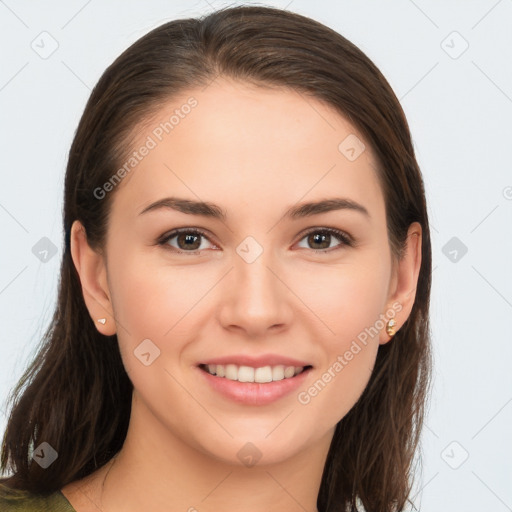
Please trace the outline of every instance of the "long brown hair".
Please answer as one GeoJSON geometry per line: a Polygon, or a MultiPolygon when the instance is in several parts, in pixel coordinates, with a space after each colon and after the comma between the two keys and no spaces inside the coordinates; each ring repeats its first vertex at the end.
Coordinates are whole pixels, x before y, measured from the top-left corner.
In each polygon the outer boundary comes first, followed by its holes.
{"type": "Polygon", "coordinates": [[[391,248],[398,259],[402,254],[409,225],[416,220],[422,227],[422,260],[415,301],[409,318],[390,343],[380,345],[373,373],[363,394],[346,416],[337,424],[324,469],[317,505],[320,512],[365,510],[382,512],[401,511],[410,499],[413,480],[413,463],[417,452],[430,380],[431,363],[429,321],[429,302],[431,282],[431,245],[423,180],[417,164],[405,115],[388,82],[365,54],[337,32],[305,16],[270,7],[241,6],[222,9],[198,19],[180,19],[163,24],[134,43],[108,67],[93,90],[79,124],[69,154],[65,180],[63,219],[66,247],[62,257],[57,305],[53,318],[34,359],[9,397],[10,413],[2,447],[0,468],[14,473],[5,481],[10,487],[47,494],[89,474],[109,461],[122,447],[130,419],[132,385],[123,366],[116,339],[107,344],[89,316],[69,247],[69,229],[76,218],[84,225],[90,246],[100,251],[104,245],[109,210],[114,192],[99,201],[93,192],[113,176],[128,154],[132,130],[172,97],[192,87],[207,84],[220,75],[260,85],[289,88],[326,103],[355,125],[378,157],[378,174],[385,200],[388,235],[391,248]],[[45,440],[58,452],[58,461],[44,470],[31,459],[32,450],[45,440]]]}

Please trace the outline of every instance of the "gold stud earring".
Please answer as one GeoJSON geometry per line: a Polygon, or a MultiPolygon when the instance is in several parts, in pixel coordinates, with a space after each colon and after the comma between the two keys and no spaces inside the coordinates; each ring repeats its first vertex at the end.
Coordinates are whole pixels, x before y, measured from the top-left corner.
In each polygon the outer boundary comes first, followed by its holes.
{"type": "Polygon", "coordinates": [[[396,332],[395,330],[396,322],[394,319],[391,319],[387,322],[386,327],[386,331],[388,335],[392,337],[394,336],[396,332]]]}
{"type": "Polygon", "coordinates": [[[99,318],[101,319],[96,320],[100,323],[104,325],[106,323],[107,319],[105,318],[99,318]]]}

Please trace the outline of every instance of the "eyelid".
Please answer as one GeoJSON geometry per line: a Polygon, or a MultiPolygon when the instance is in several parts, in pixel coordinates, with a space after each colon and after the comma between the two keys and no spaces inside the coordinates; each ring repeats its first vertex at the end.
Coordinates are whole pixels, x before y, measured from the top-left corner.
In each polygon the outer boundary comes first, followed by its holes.
{"type": "MultiPolygon", "coordinates": [[[[315,227],[309,228],[299,234],[299,237],[294,245],[299,242],[311,233],[327,233],[334,236],[339,239],[341,243],[339,245],[332,248],[324,249],[307,249],[319,253],[329,253],[343,247],[353,247],[355,244],[355,240],[350,234],[345,231],[335,228],[324,226],[322,227],[315,227]]],[[[202,236],[215,246],[218,245],[210,239],[213,237],[205,229],[190,227],[185,227],[183,228],[176,228],[164,234],[157,239],[156,244],[163,246],[168,246],[167,242],[182,233],[190,233],[202,236]]],[[[196,254],[204,250],[185,251],[177,249],[169,245],[171,251],[180,254],[187,253],[192,254],[196,254]]]]}
{"type": "MultiPolygon", "coordinates": [[[[309,228],[300,235],[299,241],[309,234],[319,232],[328,233],[335,236],[340,239],[343,243],[343,245],[351,246],[355,245],[355,239],[347,232],[337,228],[328,227],[327,225],[322,227],[317,227],[309,228]]],[[[316,250],[318,251],[327,252],[324,250],[316,250]]],[[[310,250],[315,250],[314,248],[310,250]]]]}
{"type": "MultiPolygon", "coordinates": [[[[212,245],[216,246],[217,244],[211,240],[212,236],[208,231],[203,229],[190,227],[191,228],[186,227],[182,228],[177,228],[170,231],[164,234],[157,239],[156,243],[157,245],[166,246],[168,241],[174,238],[178,235],[182,233],[192,234],[199,235],[208,240],[212,245]]],[[[173,247],[169,246],[171,250],[177,253],[185,253],[196,254],[201,251],[196,250],[194,251],[182,251],[173,247]]]]}

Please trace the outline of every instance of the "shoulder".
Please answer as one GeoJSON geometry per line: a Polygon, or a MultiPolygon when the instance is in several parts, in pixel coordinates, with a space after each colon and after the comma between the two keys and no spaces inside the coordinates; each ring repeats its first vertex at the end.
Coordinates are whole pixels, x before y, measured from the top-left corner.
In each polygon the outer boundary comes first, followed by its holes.
{"type": "Polygon", "coordinates": [[[3,512],[76,512],[69,502],[60,491],[56,491],[48,495],[40,495],[24,490],[13,489],[0,482],[0,510],[3,512]]]}

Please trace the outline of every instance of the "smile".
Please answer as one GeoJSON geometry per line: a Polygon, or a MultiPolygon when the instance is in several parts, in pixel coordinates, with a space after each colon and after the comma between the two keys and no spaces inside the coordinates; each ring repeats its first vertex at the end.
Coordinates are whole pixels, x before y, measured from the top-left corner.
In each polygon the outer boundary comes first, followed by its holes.
{"type": "Polygon", "coordinates": [[[233,381],[253,383],[266,383],[279,381],[291,378],[301,373],[312,366],[289,366],[279,365],[271,366],[269,365],[256,368],[247,366],[232,364],[223,365],[219,364],[209,364],[207,365],[200,365],[200,368],[212,375],[233,381]]]}
{"type": "Polygon", "coordinates": [[[233,364],[219,365],[221,364],[211,365],[202,364],[195,367],[209,389],[213,390],[215,394],[240,404],[255,406],[261,406],[269,404],[289,395],[303,385],[313,368],[312,366],[298,367],[281,365],[256,367],[240,366],[233,364]]]}

